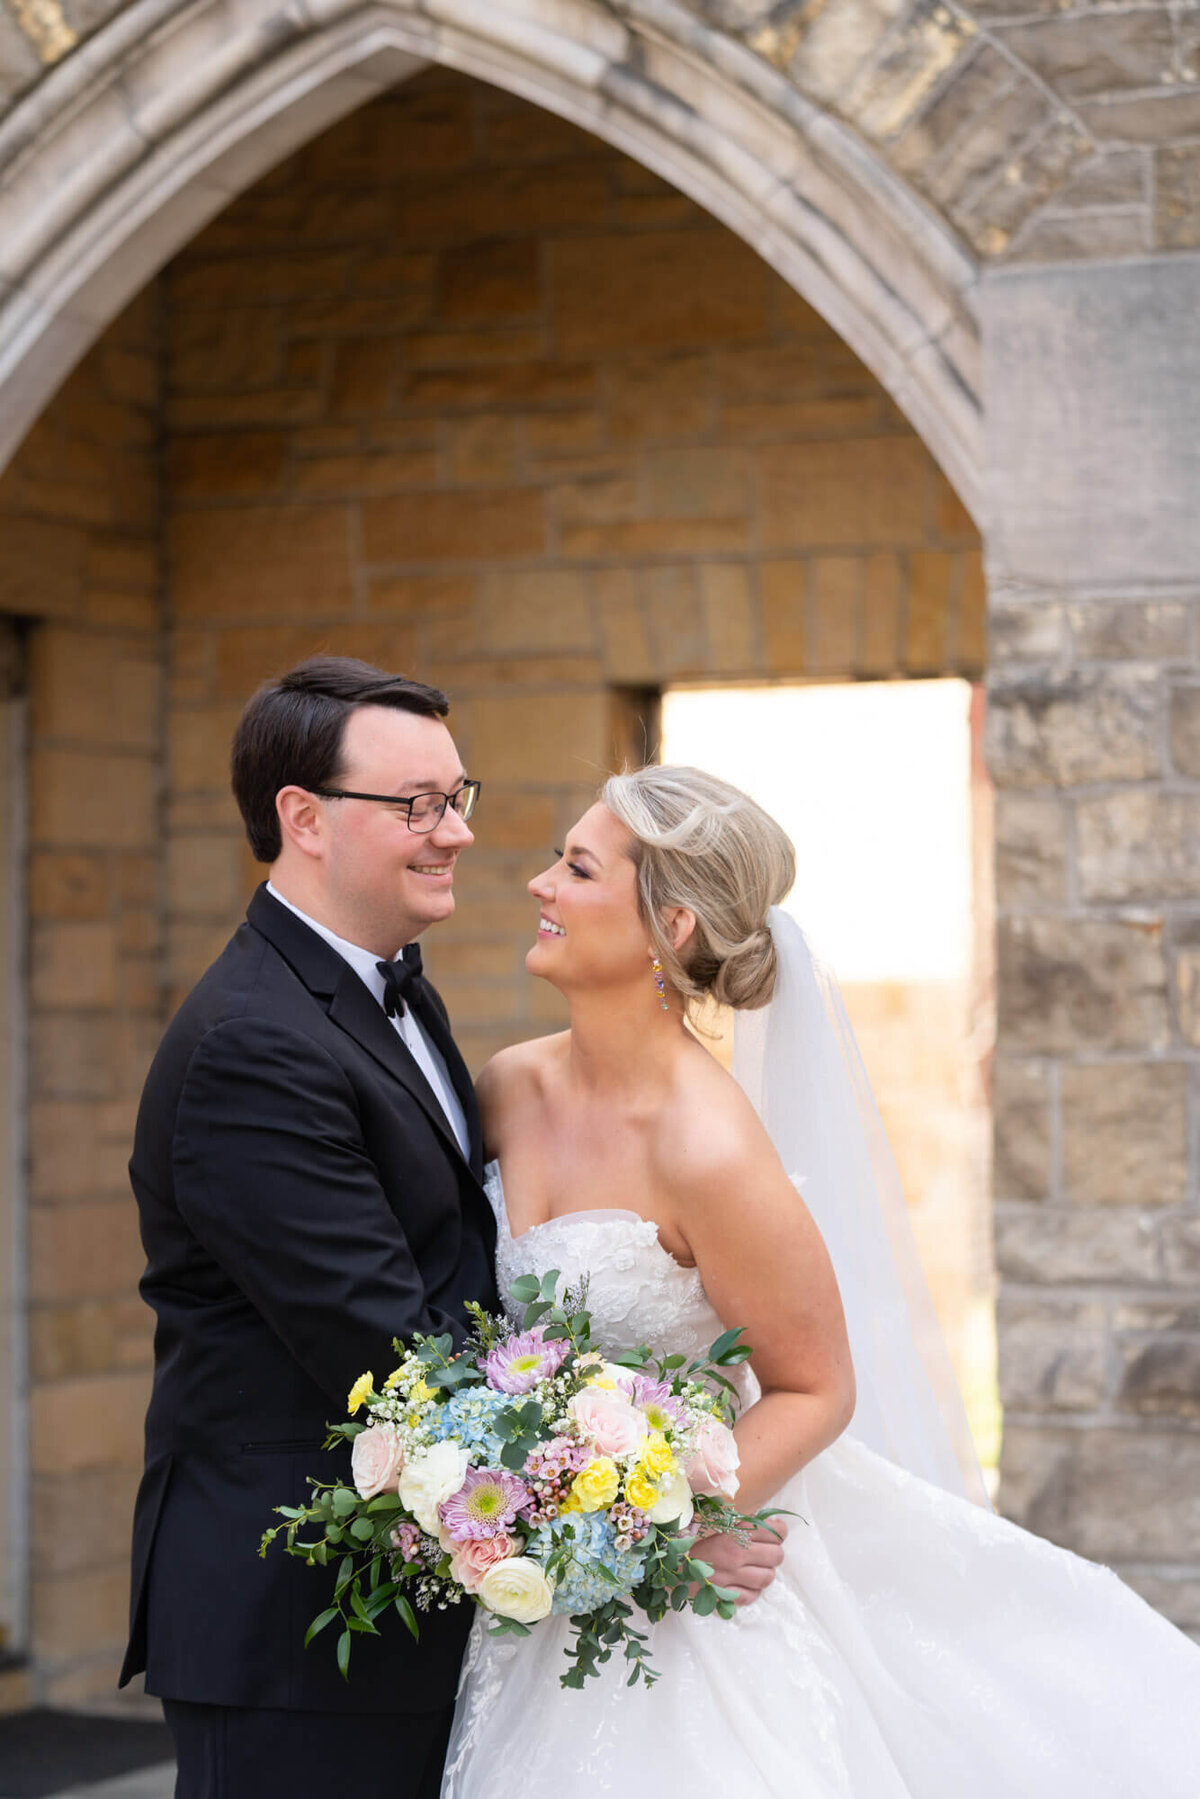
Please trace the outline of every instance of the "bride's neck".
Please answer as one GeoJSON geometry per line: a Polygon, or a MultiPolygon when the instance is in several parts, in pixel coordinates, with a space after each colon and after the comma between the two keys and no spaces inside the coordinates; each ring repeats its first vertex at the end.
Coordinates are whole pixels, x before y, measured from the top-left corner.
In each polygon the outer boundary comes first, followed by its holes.
{"type": "Polygon", "coordinates": [[[570,996],[570,1038],[569,1065],[572,1078],[587,1092],[635,1093],[642,1097],[668,1082],[675,1060],[688,1037],[683,1020],[682,1003],[673,995],[665,1013],[656,1000],[648,1007],[642,994],[624,996],[609,992],[570,996]]]}

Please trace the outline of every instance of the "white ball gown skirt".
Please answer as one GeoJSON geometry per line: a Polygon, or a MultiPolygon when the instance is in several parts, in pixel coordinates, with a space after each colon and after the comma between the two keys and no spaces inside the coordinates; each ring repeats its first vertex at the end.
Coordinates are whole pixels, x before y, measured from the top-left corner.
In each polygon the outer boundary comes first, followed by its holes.
{"type": "MultiPolygon", "coordinates": [[[[560,1687],[569,1622],[549,1618],[523,1639],[491,1639],[481,1613],[467,1651],[442,1799],[560,1799],[574,1778],[588,1795],[648,1793],[718,1799],[1200,1799],[1200,1650],[1107,1571],[895,1466],[845,1435],[776,1496],[780,1507],[793,1512],[783,1568],[765,1595],[730,1621],[673,1613],[652,1632],[652,1659],[662,1678],[652,1689],[627,1687],[624,1664],[615,1660],[580,1692],[560,1687]]],[[[609,1351],[644,1342],[661,1351],[705,1347],[721,1329],[694,1270],[682,1269],[660,1247],[654,1227],[621,1211],[570,1214],[511,1239],[496,1169],[488,1182],[499,1225],[498,1263],[502,1295],[518,1273],[558,1268],[568,1280],[588,1271],[594,1335],[609,1351]]]]}

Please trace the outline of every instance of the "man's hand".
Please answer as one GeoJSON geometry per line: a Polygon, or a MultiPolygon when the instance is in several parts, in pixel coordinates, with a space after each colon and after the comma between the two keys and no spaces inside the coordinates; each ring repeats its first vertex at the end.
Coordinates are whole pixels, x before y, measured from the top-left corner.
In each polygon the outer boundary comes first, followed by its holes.
{"type": "Polygon", "coordinates": [[[744,1544],[733,1535],[712,1535],[698,1540],[691,1552],[693,1557],[712,1566],[714,1584],[737,1592],[736,1604],[740,1607],[753,1603],[772,1582],[783,1559],[783,1544],[788,1528],[784,1518],[773,1519],[772,1528],[759,1527],[744,1544]]]}

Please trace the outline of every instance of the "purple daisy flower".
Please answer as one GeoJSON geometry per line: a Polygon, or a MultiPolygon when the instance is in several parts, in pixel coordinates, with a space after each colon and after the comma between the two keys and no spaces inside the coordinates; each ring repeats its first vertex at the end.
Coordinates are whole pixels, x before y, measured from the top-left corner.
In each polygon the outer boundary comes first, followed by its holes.
{"type": "Polygon", "coordinates": [[[662,1432],[679,1426],[682,1420],[682,1406],[667,1383],[654,1381],[650,1377],[638,1374],[633,1377],[632,1402],[646,1417],[652,1429],[662,1432]]]}
{"type": "Polygon", "coordinates": [[[538,1326],[527,1332],[515,1335],[488,1353],[483,1366],[488,1385],[494,1389],[509,1394],[521,1394],[531,1391],[540,1381],[555,1374],[571,1350],[569,1343],[559,1339],[546,1339],[543,1328],[538,1326]]]}
{"type": "Polygon", "coordinates": [[[527,1505],[531,1496],[523,1482],[515,1475],[503,1470],[469,1468],[462,1486],[455,1494],[438,1506],[439,1516],[448,1533],[457,1540],[486,1539],[509,1531],[521,1507],[527,1505]]]}

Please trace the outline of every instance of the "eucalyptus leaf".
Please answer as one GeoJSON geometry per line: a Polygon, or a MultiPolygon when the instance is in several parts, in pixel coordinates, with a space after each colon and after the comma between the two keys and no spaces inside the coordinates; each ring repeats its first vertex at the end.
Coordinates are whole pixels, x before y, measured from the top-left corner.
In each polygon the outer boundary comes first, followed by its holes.
{"type": "Polygon", "coordinates": [[[340,1614],[337,1606],[325,1609],[310,1623],[304,1640],[306,1648],[314,1637],[340,1614]]]}

